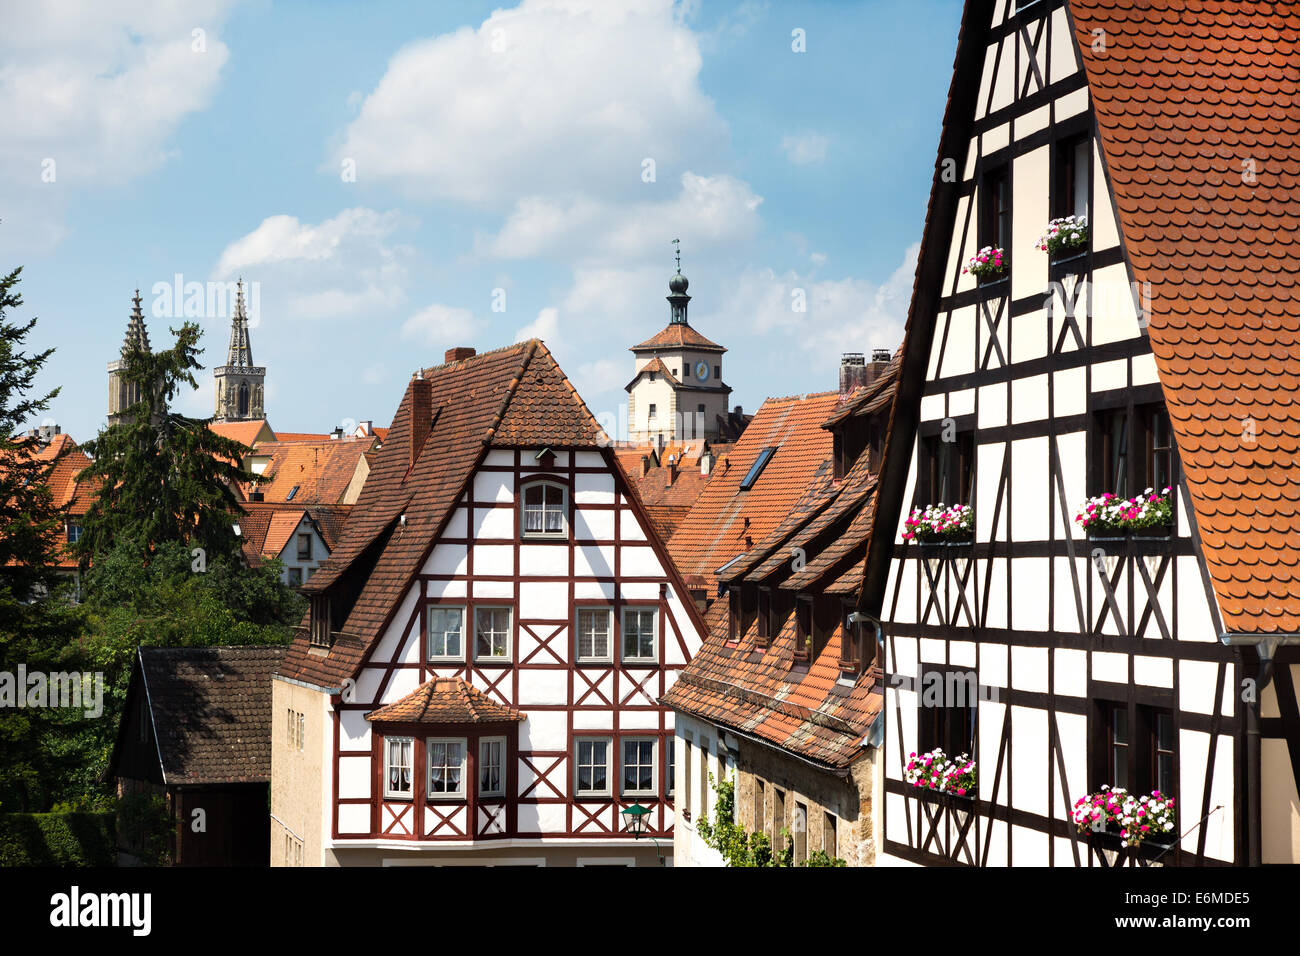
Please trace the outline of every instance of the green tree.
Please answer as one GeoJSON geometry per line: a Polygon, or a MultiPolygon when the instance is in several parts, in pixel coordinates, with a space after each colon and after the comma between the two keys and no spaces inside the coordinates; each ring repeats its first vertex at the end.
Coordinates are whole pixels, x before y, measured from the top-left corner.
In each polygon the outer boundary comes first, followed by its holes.
{"type": "MultiPolygon", "coordinates": [[[[697,825],[697,832],[706,845],[719,852],[727,867],[793,867],[793,846],[789,830],[782,826],[783,848],[774,852],[766,834],[749,832],[735,820],[735,784],[733,780],[725,780],[718,784],[710,773],[708,779],[716,794],[713,823],[702,817],[697,825]]],[[[844,860],[831,857],[822,850],[816,850],[801,865],[811,867],[842,867],[847,865],[844,860]]]]}
{"type": "Polygon", "coordinates": [[[126,540],[143,546],[148,557],[167,542],[180,542],[203,550],[205,561],[237,555],[240,542],[232,527],[239,507],[233,489],[238,482],[257,481],[242,470],[239,462],[248,448],[209,429],[207,420],[191,418],[172,411],[171,405],[183,386],[197,388],[194,372],[200,369],[199,326],[188,322],[171,332],[177,337],[171,349],[151,353],[132,341],[123,355],[122,380],[139,387],[140,400],[83,447],[95,460],[78,478],[100,482],[100,494],[85,516],[78,549],[83,563],[93,563],[126,540]]]}
{"type": "MultiPolygon", "coordinates": [[[[63,514],[55,505],[46,480],[54,463],[35,458],[35,443],[15,436],[24,425],[47,410],[58,389],[33,395],[35,381],[54,349],[29,354],[24,346],[37,321],[14,322],[9,315],[24,304],[18,289],[21,267],[0,279],[0,671],[13,674],[21,664],[31,671],[56,670],[66,656],[66,647],[80,631],[84,620],[81,611],[63,599],[69,585],[57,569],[62,544],[63,514]]],[[[75,767],[76,755],[69,752],[69,741],[86,723],[83,712],[5,707],[0,714],[0,809],[30,811],[46,809],[50,804],[49,775],[75,767]]]]}

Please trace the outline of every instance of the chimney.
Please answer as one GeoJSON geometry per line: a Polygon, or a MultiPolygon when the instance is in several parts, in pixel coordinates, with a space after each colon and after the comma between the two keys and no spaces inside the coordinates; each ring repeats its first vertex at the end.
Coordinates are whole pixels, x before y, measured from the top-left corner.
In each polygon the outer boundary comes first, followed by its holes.
{"type": "Polygon", "coordinates": [[[418,373],[411,383],[412,400],[411,405],[410,434],[409,467],[413,467],[428,437],[432,422],[432,383],[418,373]]]}
{"type": "Polygon", "coordinates": [[[878,348],[872,350],[871,362],[866,365],[866,379],[864,384],[869,384],[875,381],[888,367],[892,357],[888,350],[878,348]]]}
{"type": "Polygon", "coordinates": [[[851,352],[842,354],[839,381],[839,390],[841,397],[847,396],[858,388],[868,384],[868,373],[863,353],[851,352]]]}
{"type": "Polygon", "coordinates": [[[675,455],[670,455],[667,462],[666,469],[666,487],[671,487],[674,483],[677,476],[678,468],[677,459],[675,455]]]}
{"type": "Polygon", "coordinates": [[[700,457],[700,472],[703,477],[707,477],[710,475],[712,466],[712,453],[709,451],[704,451],[700,457]]]}
{"type": "Polygon", "coordinates": [[[364,438],[374,434],[373,427],[373,420],[364,420],[359,423],[359,431],[364,438]]]}
{"type": "Polygon", "coordinates": [[[340,426],[336,426],[331,433],[331,440],[341,440],[343,437],[343,428],[340,426]]]}
{"type": "Polygon", "coordinates": [[[476,350],[471,347],[455,347],[447,350],[445,354],[445,363],[448,364],[465,360],[475,356],[476,350]]]}
{"type": "Polygon", "coordinates": [[[641,458],[641,477],[645,477],[648,473],[650,469],[650,457],[644,454],[641,458]]]}

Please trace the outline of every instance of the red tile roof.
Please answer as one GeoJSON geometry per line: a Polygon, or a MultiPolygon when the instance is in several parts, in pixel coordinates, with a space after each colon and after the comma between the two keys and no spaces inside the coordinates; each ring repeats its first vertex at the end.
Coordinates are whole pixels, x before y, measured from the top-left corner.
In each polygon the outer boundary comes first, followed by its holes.
{"type": "Polygon", "coordinates": [[[714,464],[713,475],[691,511],[684,518],[668,544],[670,554],[683,576],[696,576],[707,588],[717,584],[717,570],[771,533],[789,513],[819,470],[828,475],[832,457],[832,434],[821,426],[838,402],[838,392],[766,400],[728,455],[714,464]],[[777,449],[751,488],[742,492],[739,486],[761,452],[769,446],[777,449]]]}
{"type": "Polygon", "coordinates": [[[377,637],[405,591],[470,477],[490,447],[540,447],[599,450],[609,442],[543,343],[531,340],[423,371],[420,377],[429,383],[433,420],[414,465],[410,463],[413,393],[410,382],[393,419],[390,438],[374,456],[374,465],[334,552],[303,588],[308,594],[343,591],[333,587],[349,568],[362,586],[328,655],[309,654],[305,635],[294,642],[280,673],[321,687],[334,687],[352,675],[370,643],[377,637]]]}
{"type": "Polygon", "coordinates": [[[630,390],[641,377],[653,373],[662,374],[666,383],[673,386],[680,386],[681,382],[677,377],[657,355],[638,371],[625,387],[625,390],[630,390]]]}
{"type": "Polygon", "coordinates": [[[629,349],[635,352],[690,348],[691,349],[724,353],[726,349],[705,337],[688,324],[682,323],[675,323],[669,325],[651,338],[629,349]]]}
{"type": "Polygon", "coordinates": [[[254,447],[257,438],[264,428],[269,428],[268,422],[264,420],[257,421],[209,423],[208,427],[214,432],[222,436],[239,442],[249,448],[254,447]]]}
{"type": "Polygon", "coordinates": [[[1094,105],[1098,130],[1134,280],[1150,284],[1149,337],[1184,469],[1205,556],[1227,632],[1300,632],[1300,421],[1294,394],[1300,371],[1300,138],[1300,51],[1300,8],[1291,3],[1203,0],[1194,3],[1069,0],[1094,105]],[[1095,51],[1092,39],[1096,30],[1105,30],[1105,51],[1095,51]]]}
{"type": "MultiPolygon", "coordinates": [[[[69,524],[77,524],[76,520],[87,513],[98,492],[99,484],[98,480],[78,481],[77,476],[93,462],[68,434],[56,434],[47,444],[38,448],[32,455],[33,460],[52,464],[45,480],[55,507],[67,509],[66,519],[69,524]]],[[[77,558],[68,550],[65,537],[61,533],[58,567],[64,570],[75,570],[78,566],[77,558]]]]}
{"type": "Polygon", "coordinates": [[[356,475],[359,461],[377,443],[374,437],[333,439],[327,438],[316,440],[265,442],[258,446],[258,454],[271,457],[261,474],[266,481],[248,488],[246,492],[261,491],[264,502],[287,502],[295,505],[312,504],[342,504],[346,491],[356,475]]]}
{"type": "Polygon", "coordinates": [[[365,719],[376,722],[407,723],[480,723],[522,721],[527,716],[517,708],[496,702],[461,678],[435,678],[421,685],[414,691],[397,701],[368,713],[365,719]]]}
{"type": "Polygon", "coordinates": [[[625,445],[615,449],[615,457],[641,501],[660,535],[667,540],[689,512],[713,476],[701,474],[700,459],[706,444],[702,441],[668,443],[661,451],[650,445],[625,445]],[[676,466],[676,477],[669,483],[668,463],[671,458],[676,466]]]}

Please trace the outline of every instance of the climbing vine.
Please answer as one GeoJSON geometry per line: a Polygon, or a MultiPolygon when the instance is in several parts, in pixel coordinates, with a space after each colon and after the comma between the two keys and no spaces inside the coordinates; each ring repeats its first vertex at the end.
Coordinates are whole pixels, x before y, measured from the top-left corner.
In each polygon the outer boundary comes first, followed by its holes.
{"type": "MultiPolygon", "coordinates": [[[[702,815],[697,825],[697,831],[704,843],[719,853],[728,867],[793,867],[793,842],[788,828],[782,826],[783,848],[775,852],[766,834],[750,832],[735,820],[735,782],[730,779],[718,783],[710,773],[708,779],[716,794],[713,823],[702,815]]],[[[843,867],[847,865],[843,859],[831,857],[821,849],[810,854],[803,866],[816,867],[843,867]]]]}

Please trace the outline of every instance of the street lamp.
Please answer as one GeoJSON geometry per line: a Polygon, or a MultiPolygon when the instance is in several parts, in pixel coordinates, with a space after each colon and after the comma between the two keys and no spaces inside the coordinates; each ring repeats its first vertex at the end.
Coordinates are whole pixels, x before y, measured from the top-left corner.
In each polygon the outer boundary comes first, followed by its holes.
{"type": "Polygon", "coordinates": [[[661,866],[666,866],[665,858],[656,839],[649,832],[649,817],[651,810],[643,805],[635,804],[620,812],[625,821],[625,830],[629,832],[638,840],[643,836],[648,836],[654,845],[661,866]]]}

